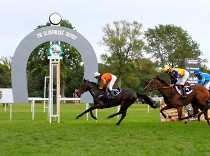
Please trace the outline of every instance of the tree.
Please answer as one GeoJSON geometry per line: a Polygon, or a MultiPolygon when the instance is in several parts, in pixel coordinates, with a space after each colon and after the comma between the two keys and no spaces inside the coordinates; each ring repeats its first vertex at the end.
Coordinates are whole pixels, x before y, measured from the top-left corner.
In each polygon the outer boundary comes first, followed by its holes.
{"type": "Polygon", "coordinates": [[[99,42],[100,44],[108,47],[108,54],[102,54],[101,57],[103,63],[109,66],[112,71],[118,76],[118,86],[121,87],[122,85],[122,79],[128,71],[127,70],[127,65],[131,62],[132,62],[136,59],[140,58],[142,55],[142,50],[144,46],[144,42],[143,41],[140,37],[142,34],[141,30],[142,28],[142,24],[138,23],[139,22],[134,21],[131,23],[123,20],[121,21],[114,21],[113,24],[113,28],[112,26],[108,24],[103,28],[104,36],[102,37],[102,41],[99,42]]]}
{"type": "MultiPolygon", "coordinates": [[[[49,48],[50,44],[49,42],[46,42],[37,47],[32,53],[29,58],[27,68],[28,80],[29,96],[42,96],[44,91],[43,92],[44,77],[49,75],[49,62],[47,53],[49,48]]],[[[83,73],[79,72],[80,71],[84,71],[83,68],[81,55],[79,53],[74,47],[64,42],[60,42],[60,44],[63,49],[63,58],[61,61],[61,95],[63,98],[67,92],[68,95],[72,95],[72,93],[75,88],[70,91],[69,89],[70,85],[69,84],[74,84],[74,82],[72,82],[72,77],[76,77],[82,81],[83,73]],[[70,82],[71,79],[71,83],[70,82]]],[[[59,25],[73,29],[75,28],[70,24],[68,20],[62,20],[61,24],[59,25]]],[[[49,22],[45,24],[47,25],[41,25],[37,27],[37,29],[43,27],[50,26],[49,22]]]]}
{"type": "Polygon", "coordinates": [[[3,57],[0,59],[2,62],[1,64],[0,62],[0,88],[11,88],[11,58],[3,57]]]}
{"type": "Polygon", "coordinates": [[[132,72],[124,77],[122,78],[125,80],[124,84],[124,88],[125,87],[131,88],[138,92],[143,92],[146,85],[150,80],[158,75],[158,70],[155,64],[150,59],[144,58],[141,58],[137,59],[133,62],[129,63],[129,67],[132,72]]]}
{"type": "Polygon", "coordinates": [[[185,58],[198,58],[202,53],[199,49],[199,45],[188,35],[187,31],[185,31],[180,27],[179,27],[172,25],[158,25],[160,26],[155,26],[155,28],[154,29],[150,28],[145,32],[145,38],[147,42],[147,46],[145,48],[146,52],[151,55],[151,56],[160,68],[161,67],[162,67],[166,65],[166,64],[172,66],[172,67],[177,66],[183,68],[184,66],[184,62],[185,58]]]}

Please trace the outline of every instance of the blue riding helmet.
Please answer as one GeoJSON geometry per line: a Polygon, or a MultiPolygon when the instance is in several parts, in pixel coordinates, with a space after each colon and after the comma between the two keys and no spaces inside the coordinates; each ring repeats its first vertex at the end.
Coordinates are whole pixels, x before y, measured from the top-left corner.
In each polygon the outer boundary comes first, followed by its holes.
{"type": "Polygon", "coordinates": [[[197,68],[194,72],[195,76],[196,75],[200,74],[200,70],[198,69],[197,68]]]}

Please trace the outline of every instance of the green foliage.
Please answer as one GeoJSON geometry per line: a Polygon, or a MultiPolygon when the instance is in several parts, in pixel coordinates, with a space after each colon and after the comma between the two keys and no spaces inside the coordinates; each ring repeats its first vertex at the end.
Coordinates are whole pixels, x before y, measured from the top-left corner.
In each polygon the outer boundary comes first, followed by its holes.
{"type": "Polygon", "coordinates": [[[158,75],[158,70],[155,65],[151,60],[144,58],[139,58],[132,62],[127,65],[127,73],[126,77],[123,77],[124,83],[124,87],[132,88],[136,91],[139,92],[143,92],[146,85],[151,79],[158,75]]]}
{"type": "Polygon", "coordinates": [[[118,76],[118,85],[121,87],[122,80],[126,73],[127,67],[126,67],[129,63],[142,56],[142,51],[144,44],[144,43],[140,37],[142,34],[141,30],[142,28],[142,24],[138,23],[139,22],[134,21],[131,23],[121,20],[123,21],[114,21],[113,24],[113,29],[111,25],[107,24],[106,25],[103,29],[104,35],[102,38],[101,44],[108,47],[108,53],[101,56],[103,63],[104,63],[109,66],[112,71],[118,76]]]}
{"type": "Polygon", "coordinates": [[[199,51],[199,47],[198,43],[191,38],[186,31],[179,27],[172,25],[158,25],[160,26],[155,26],[155,28],[154,29],[150,28],[145,32],[145,38],[147,41],[147,46],[145,46],[145,49],[151,56],[155,61],[159,67],[164,67],[165,65],[169,65],[173,67],[176,66],[183,68],[184,66],[184,62],[185,58],[197,58],[202,54],[200,50],[199,51]]]}
{"type": "Polygon", "coordinates": [[[84,72],[84,67],[78,67],[80,68],[76,68],[76,69],[71,71],[71,75],[68,77],[67,81],[68,83],[66,84],[65,93],[66,97],[72,97],[74,90],[79,88],[83,78],[84,72]]]}
{"type": "Polygon", "coordinates": [[[2,58],[3,62],[3,64],[0,63],[0,88],[11,88],[11,64],[8,60],[8,58],[2,58]]]}

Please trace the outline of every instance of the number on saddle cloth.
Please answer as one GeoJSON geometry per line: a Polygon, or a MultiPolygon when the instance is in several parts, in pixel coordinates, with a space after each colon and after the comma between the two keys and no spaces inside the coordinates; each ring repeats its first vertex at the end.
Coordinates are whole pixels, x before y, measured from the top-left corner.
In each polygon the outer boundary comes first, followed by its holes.
{"type": "Polygon", "coordinates": [[[112,93],[113,96],[117,96],[121,91],[119,88],[119,87],[116,89],[112,89],[111,93],[112,93]]]}
{"type": "MultiPolygon", "coordinates": [[[[188,94],[189,94],[193,91],[190,86],[186,85],[185,87],[184,85],[185,93],[188,94]]],[[[181,86],[175,86],[176,89],[179,94],[181,95],[181,86]]]]}

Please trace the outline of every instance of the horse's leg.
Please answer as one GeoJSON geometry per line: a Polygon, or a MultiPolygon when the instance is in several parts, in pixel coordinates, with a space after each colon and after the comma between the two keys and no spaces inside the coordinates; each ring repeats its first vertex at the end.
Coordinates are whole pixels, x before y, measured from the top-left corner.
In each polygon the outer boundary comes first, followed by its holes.
{"type": "MultiPolygon", "coordinates": [[[[199,113],[197,105],[197,103],[193,103],[193,101],[191,104],[193,109],[193,113],[192,117],[194,117],[199,113]]],[[[198,118],[198,121],[200,121],[200,118],[198,118]]]]}
{"type": "Polygon", "coordinates": [[[124,103],[126,102],[122,102],[121,104],[120,111],[118,111],[122,114],[120,119],[117,123],[116,125],[119,125],[125,117],[126,116],[128,107],[129,107],[137,100],[135,99],[136,100],[131,100],[131,101],[124,103]]]}
{"type": "MultiPolygon", "coordinates": [[[[195,105],[192,105],[192,108],[193,108],[193,112],[191,113],[190,112],[187,112],[188,116],[185,117],[184,118],[181,118],[181,120],[188,119],[192,117],[195,117],[199,113],[198,108],[195,105]]],[[[188,121],[185,121],[185,123],[188,121]]],[[[187,110],[187,111],[189,111],[187,110]]],[[[183,108],[183,107],[182,108],[183,108]]],[[[187,109],[187,108],[186,108],[187,109]]],[[[181,115],[182,116],[182,115],[181,115]]]]}
{"type": "Polygon", "coordinates": [[[123,111],[120,119],[117,123],[116,125],[118,125],[122,122],[121,121],[125,118],[127,111],[128,110],[123,111]]]}
{"type": "Polygon", "coordinates": [[[184,118],[182,118],[182,108],[184,107],[180,106],[177,106],[178,118],[180,120],[186,119],[184,118]]]}
{"type": "MultiPolygon", "coordinates": [[[[177,106],[178,118],[180,120],[188,119],[194,116],[190,115],[186,117],[182,118],[182,112],[183,106],[177,106]]],[[[186,120],[185,123],[187,122],[186,120]]]]}
{"type": "MultiPolygon", "coordinates": [[[[90,111],[90,115],[92,111],[93,110],[97,108],[97,107],[98,106],[94,105],[92,106],[79,115],[75,118],[78,119],[82,116],[90,111]]],[[[97,120],[95,116],[95,119],[93,116],[93,112],[91,118],[92,116],[95,120],[97,120]]]]}
{"type": "Polygon", "coordinates": [[[205,108],[204,115],[205,118],[208,124],[209,126],[210,124],[208,116],[208,108],[205,108]]]}
{"type": "MultiPolygon", "coordinates": [[[[191,115],[190,115],[186,117],[182,118],[182,112],[183,106],[177,106],[178,118],[180,120],[188,119],[192,117],[191,115]]],[[[187,123],[187,121],[184,122],[187,123]]]]}
{"type": "Polygon", "coordinates": [[[116,125],[119,125],[125,117],[127,112],[128,107],[134,103],[136,101],[133,102],[132,100],[130,103],[126,103],[126,106],[124,101],[123,103],[122,101],[121,106],[119,112],[113,114],[107,117],[107,119],[113,118],[113,117],[117,115],[122,114],[120,119],[117,123],[116,125]]]}
{"type": "Polygon", "coordinates": [[[108,119],[112,118],[117,115],[122,114],[120,119],[117,123],[116,125],[119,125],[124,118],[125,118],[127,110],[123,111],[120,110],[120,111],[109,116],[106,118],[108,119]]]}
{"type": "Polygon", "coordinates": [[[90,110],[90,116],[96,120],[98,119],[93,115],[93,114],[92,110],[90,110]]]}
{"type": "Polygon", "coordinates": [[[198,112],[198,118],[200,122],[200,117],[203,113],[204,115],[204,117],[208,124],[209,126],[210,124],[208,116],[208,111],[209,107],[207,106],[203,107],[205,108],[199,108],[202,110],[199,114],[198,112]]]}
{"type": "MultiPolygon", "coordinates": [[[[200,121],[200,118],[203,113],[204,113],[204,118],[205,116],[205,111],[207,114],[206,113],[208,119],[208,110],[209,108],[204,104],[198,104],[200,105],[199,109],[201,110],[200,114],[199,112],[197,116],[198,116],[198,121],[200,121]],[[203,107],[202,108],[202,106],[203,106],[203,107]]],[[[207,122],[209,123],[208,120],[207,122]]]]}
{"type": "Polygon", "coordinates": [[[164,112],[163,111],[171,108],[169,107],[167,105],[160,110],[160,111],[164,118],[166,118],[166,116],[164,112]]]}
{"type": "Polygon", "coordinates": [[[122,112],[120,111],[118,112],[113,114],[107,117],[106,119],[108,119],[112,118],[117,115],[122,114],[122,112]]]}
{"type": "Polygon", "coordinates": [[[200,118],[203,113],[205,113],[205,110],[202,111],[197,114],[198,121],[200,121],[200,118]]]}

